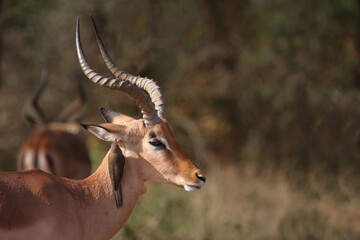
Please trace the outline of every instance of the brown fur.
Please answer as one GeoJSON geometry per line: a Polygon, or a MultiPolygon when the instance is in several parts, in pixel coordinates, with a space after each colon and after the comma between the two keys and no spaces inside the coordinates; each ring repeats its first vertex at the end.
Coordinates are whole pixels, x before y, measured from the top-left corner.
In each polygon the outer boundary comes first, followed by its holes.
{"type": "Polygon", "coordinates": [[[83,142],[76,136],[66,131],[53,129],[46,127],[39,131],[38,131],[23,144],[19,152],[17,164],[18,166],[18,170],[27,170],[31,168],[25,166],[24,159],[26,152],[32,152],[33,160],[32,168],[39,168],[45,171],[56,175],[74,179],[82,179],[90,175],[91,164],[87,149],[83,142]],[[38,161],[39,161],[38,157],[39,153],[44,153],[50,166],[52,165],[52,170],[41,166],[40,167],[38,161]]]}
{"type": "Polygon", "coordinates": [[[41,219],[46,219],[48,214],[51,213],[52,209],[61,205],[66,209],[67,208],[66,201],[61,201],[60,197],[63,193],[65,189],[62,183],[57,178],[52,175],[46,174],[37,170],[31,170],[20,173],[4,173],[0,175],[0,229],[5,229],[10,230],[18,228],[28,227],[41,219]]]}

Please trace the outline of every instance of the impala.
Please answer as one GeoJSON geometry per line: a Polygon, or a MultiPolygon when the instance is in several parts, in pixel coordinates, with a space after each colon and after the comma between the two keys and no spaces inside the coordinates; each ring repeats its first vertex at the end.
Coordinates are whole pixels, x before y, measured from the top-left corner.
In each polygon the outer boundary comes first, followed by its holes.
{"type": "Polygon", "coordinates": [[[95,28],[98,43],[105,62],[117,78],[108,78],[100,75],[92,70],[86,60],[81,46],[78,19],[76,34],[77,55],[82,69],[87,77],[97,84],[119,90],[134,99],[141,109],[143,118],[136,120],[128,116],[103,108],[100,111],[107,123],[94,125],[83,125],[83,127],[103,140],[112,142],[112,146],[99,167],[92,175],[83,180],[72,180],[51,175],[38,170],[32,170],[21,172],[0,174],[0,236],[4,239],[57,239],[109,239],[124,225],[134,208],[139,197],[146,192],[145,182],[149,181],[172,184],[183,188],[188,191],[200,189],[204,184],[206,179],[201,171],[193,162],[177,142],[173,131],[165,116],[163,99],[158,85],[152,80],[145,78],[135,77],[123,72],[116,67],[109,56],[95,28]]]}
{"type": "Polygon", "coordinates": [[[78,124],[69,121],[70,117],[81,108],[85,100],[85,96],[80,83],[78,85],[79,97],[62,112],[59,118],[61,122],[48,122],[38,104],[38,100],[46,86],[48,78],[48,70],[44,68],[41,75],[40,87],[30,101],[33,116],[27,114],[26,118],[33,126],[36,130],[34,134],[28,139],[23,144],[19,151],[17,165],[17,170],[26,170],[36,168],[55,175],[75,179],[83,179],[90,175],[91,168],[91,164],[87,149],[83,141],[78,138],[75,133],[79,128],[78,124]]]}

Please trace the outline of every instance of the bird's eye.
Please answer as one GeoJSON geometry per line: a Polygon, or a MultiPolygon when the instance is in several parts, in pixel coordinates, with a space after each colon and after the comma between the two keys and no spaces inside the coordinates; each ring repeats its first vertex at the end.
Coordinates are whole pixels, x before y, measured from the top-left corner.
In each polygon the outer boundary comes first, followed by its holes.
{"type": "Polygon", "coordinates": [[[151,139],[153,140],[149,141],[149,145],[150,144],[155,147],[159,148],[166,149],[166,146],[160,141],[156,139],[151,139]]]}

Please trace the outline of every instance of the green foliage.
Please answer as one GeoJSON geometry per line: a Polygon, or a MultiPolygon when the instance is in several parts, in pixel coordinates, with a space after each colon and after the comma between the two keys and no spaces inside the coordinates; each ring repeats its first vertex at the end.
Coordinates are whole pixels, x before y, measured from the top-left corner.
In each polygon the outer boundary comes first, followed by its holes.
{"type": "MultiPolygon", "coordinates": [[[[183,239],[183,236],[191,234],[190,230],[191,228],[191,224],[189,224],[189,219],[192,219],[196,213],[190,209],[187,203],[187,198],[182,194],[172,191],[170,195],[166,192],[169,187],[164,188],[157,185],[151,185],[148,190],[149,193],[144,196],[139,202],[133,213],[124,228],[119,232],[118,237],[122,237],[125,239],[173,239],[183,239]]],[[[200,220],[198,216],[196,220],[200,220]]]]}

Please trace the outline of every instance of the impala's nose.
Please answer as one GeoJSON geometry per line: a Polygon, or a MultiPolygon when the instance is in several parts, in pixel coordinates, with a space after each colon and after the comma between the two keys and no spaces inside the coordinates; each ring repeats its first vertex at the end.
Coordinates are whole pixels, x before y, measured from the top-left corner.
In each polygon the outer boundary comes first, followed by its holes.
{"type": "Polygon", "coordinates": [[[206,181],[206,177],[201,174],[197,173],[196,172],[196,176],[197,178],[205,183],[206,181]]]}

